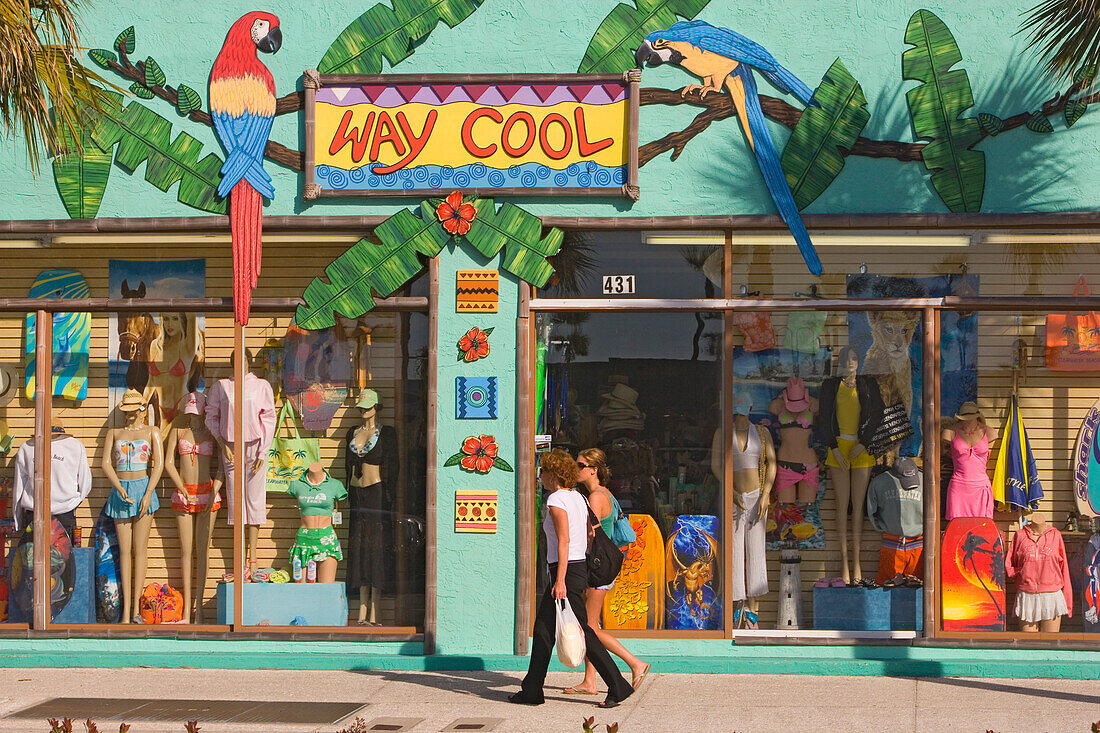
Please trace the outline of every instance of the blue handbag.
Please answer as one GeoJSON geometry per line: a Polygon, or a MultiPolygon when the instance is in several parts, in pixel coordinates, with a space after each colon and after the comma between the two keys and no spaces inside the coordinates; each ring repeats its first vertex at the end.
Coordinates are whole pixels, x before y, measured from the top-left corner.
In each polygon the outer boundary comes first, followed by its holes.
{"type": "Polygon", "coordinates": [[[628,519],[624,514],[616,498],[608,492],[612,502],[612,510],[616,518],[613,524],[610,539],[614,542],[617,547],[623,547],[636,541],[636,535],[628,519]]]}

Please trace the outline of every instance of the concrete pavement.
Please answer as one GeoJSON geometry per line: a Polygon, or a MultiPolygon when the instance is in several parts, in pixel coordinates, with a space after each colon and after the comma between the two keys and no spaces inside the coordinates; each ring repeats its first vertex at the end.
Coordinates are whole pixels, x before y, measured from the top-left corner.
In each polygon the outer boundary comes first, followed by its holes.
{"type": "MultiPolygon", "coordinates": [[[[410,731],[441,731],[462,718],[499,719],[495,727],[482,729],[509,733],[555,731],[580,732],[583,718],[594,715],[601,733],[606,723],[618,722],[620,733],[681,730],[690,732],[853,731],[1004,733],[1089,733],[1091,723],[1100,721],[1100,681],[998,679],[686,674],[650,674],[638,692],[618,708],[606,711],[596,708],[598,698],[562,696],[560,689],[580,679],[577,673],[551,672],[547,679],[547,703],[537,708],[507,704],[505,696],[516,689],[521,672],[316,671],[157,669],[152,668],[88,669],[0,669],[0,717],[54,697],[358,702],[368,705],[357,714],[369,724],[381,718],[421,719],[410,731]]],[[[354,715],[336,725],[252,724],[200,723],[203,733],[265,733],[334,732],[353,723],[354,715]]],[[[0,718],[0,732],[49,733],[45,721],[0,718]]],[[[183,723],[146,723],[134,719],[129,733],[184,731],[183,723]]],[[[119,725],[98,720],[101,733],[115,732],[119,725]]],[[[73,728],[83,733],[82,723],[73,728]]]]}

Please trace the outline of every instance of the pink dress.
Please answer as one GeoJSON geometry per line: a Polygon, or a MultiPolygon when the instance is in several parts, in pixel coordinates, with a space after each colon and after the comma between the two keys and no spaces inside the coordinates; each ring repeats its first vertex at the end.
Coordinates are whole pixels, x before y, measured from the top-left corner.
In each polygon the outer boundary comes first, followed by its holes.
{"type": "Polygon", "coordinates": [[[989,453],[989,436],[985,435],[972,447],[956,433],[951,442],[950,447],[954,468],[953,473],[947,488],[946,519],[951,520],[957,517],[992,518],[994,506],[991,482],[986,470],[989,453]]]}

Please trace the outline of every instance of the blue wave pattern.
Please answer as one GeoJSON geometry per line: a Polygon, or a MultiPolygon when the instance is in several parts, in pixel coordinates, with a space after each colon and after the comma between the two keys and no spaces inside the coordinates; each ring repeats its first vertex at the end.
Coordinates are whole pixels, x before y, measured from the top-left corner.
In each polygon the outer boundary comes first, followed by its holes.
{"type": "Polygon", "coordinates": [[[404,190],[454,188],[532,188],[555,187],[561,188],[618,187],[625,182],[626,166],[609,167],[589,162],[571,164],[563,170],[554,170],[540,163],[513,165],[503,170],[491,168],[479,162],[458,167],[431,165],[408,167],[380,176],[374,174],[367,167],[359,167],[349,170],[327,165],[318,165],[315,169],[315,179],[323,188],[331,190],[404,190]]]}

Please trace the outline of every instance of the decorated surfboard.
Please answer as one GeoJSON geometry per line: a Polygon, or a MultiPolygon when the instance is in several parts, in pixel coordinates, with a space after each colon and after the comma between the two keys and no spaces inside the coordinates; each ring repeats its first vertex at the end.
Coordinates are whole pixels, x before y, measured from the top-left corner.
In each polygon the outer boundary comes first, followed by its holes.
{"type": "MultiPolygon", "coordinates": [[[[75,565],[70,537],[58,520],[52,518],[50,536],[50,571],[49,588],[52,616],[56,616],[63,609],[71,598],[75,582],[75,565]]],[[[33,573],[34,557],[33,534],[28,527],[23,533],[13,553],[9,573],[11,593],[11,599],[18,608],[24,618],[33,618],[33,573]]]]}
{"type": "Polygon", "coordinates": [[[304,428],[310,430],[327,430],[336,412],[346,399],[352,376],[350,343],[337,327],[315,331],[307,331],[291,323],[287,330],[284,341],[283,384],[285,398],[291,401],[299,414],[304,428]]]}
{"type": "Polygon", "coordinates": [[[1079,513],[1091,516],[1100,516],[1100,443],[1097,439],[1098,426],[1100,426],[1100,400],[1097,400],[1090,408],[1083,421],[1078,434],[1074,452],[1074,496],[1079,513]]]}
{"type": "Polygon", "coordinates": [[[608,629],[661,629],[664,613],[665,557],[664,542],[657,524],[653,518],[644,514],[630,514],[628,517],[637,539],[627,547],[623,565],[613,587],[605,596],[602,613],[603,628],[608,629]]]}
{"type": "MultiPolygon", "coordinates": [[[[90,313],[54,313],[53,321],[52,395],[74,400],[84,400],[87,395],[91,322],[90,313]]],[[[90,292],[81,272],[61,268],[41,271],[30,287],[29,297],[34,299],[57,298],[88,298],[90,292]]],[[[28,400],[33,399],[35,387],[35,349],[36,339],[35,314],[29,313],[26,318],[25,359],[25,393],[28,400]]]]}
{"type": "Polygon", "coordinates": [[[1091,537],[1084,551],[1083,583],[1082,588],[1084,616],[1084,627],[1087,632],[1100,633],[1100,533],[1095,533],[1091,537]]]}
{"type": "Polygon", "coordinates": [[[665,628],[673,630],[721,630],[723,623],[721,588],[722,575],[719,545],[720,525],[718,518],[711,515],[682,515],[677,518],[666,543],[665,564],[665,628]]]}
{"type": "Polygon", "coordinates": [[[121,619],[122,606],[120,569],[118,564],[119,548],[114,520],[101,512],[95,526],[95,573],[96,617],[98,623],[118,623],[121,619]]]}
{"type": "Polygon", "coordinates": [[[943,631],[1004,631],[1006,618],[1005,571],[1005,551],[1000,531],[992,518],[958,518],[951,520],[945,532],[941,548],[942,604],[943,631]]]}
{"type": "Polygon", "coordinates": [[[820,516],[820,510],[825,491],[825,482],[821,482],[813,504],[785,503],[775,502],[769,510],[766,525],[766,549],[770,551],[792,546],[798,549],[825,549],[825,533],[820,516]]]}

